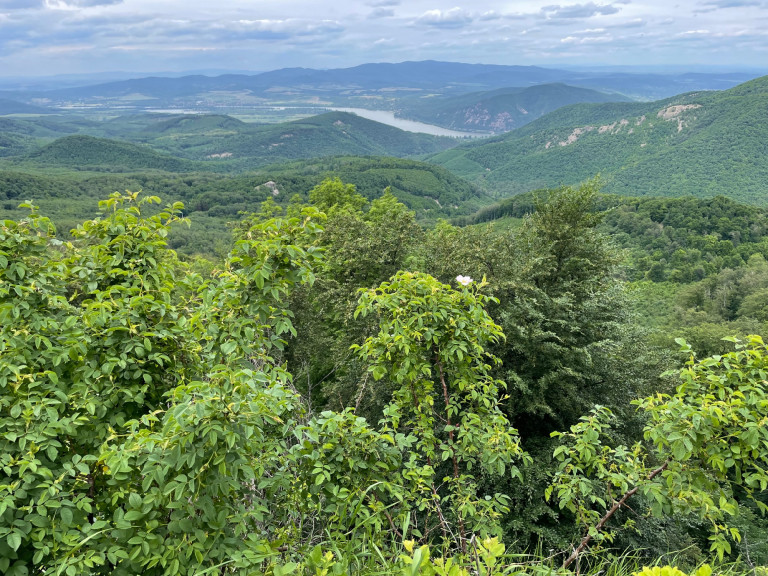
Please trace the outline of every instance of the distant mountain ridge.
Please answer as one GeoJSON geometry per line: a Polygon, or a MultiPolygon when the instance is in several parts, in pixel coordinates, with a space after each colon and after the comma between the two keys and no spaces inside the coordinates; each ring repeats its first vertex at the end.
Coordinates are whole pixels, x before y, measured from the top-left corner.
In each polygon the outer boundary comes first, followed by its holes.
{"type": "Polygon", "coordinates": [[[392,63],[371,63],[349,68],[322,70],[303,68],[287,68],[253,75],[227,74],[216,76],[194,75],[179,77],[148,77],[54,90],[0,93],[4,97],[20,100],[46,99],[53,106],[76,102],[104,104],[111,99],[126,99],[165,106],[202,104],[213,94],[229,93],[239,96],[242,102],[253,104],[281,101],[355,103],[364,107],[393,105],[393,101],[431,93],[450,95],[512,87],[523,88],[545,83],[562,83],[596,90],[620,93],[635,99],[656,99],[692,90],[726,89],[756,76],[749,73],[645,74],[582,72],[526,66],[473,64],[431,61],[392,63]]]}
{"type": "Polygon", "coordinates": [[[97,95],[103,97],[123,96],[135,93],[144,94],[151,98],[186,96],[216,90],[249,90],[261,95],[268,90],[277,91],[281,88],[302,88],[313,91],[333,88],[352,89],[357,88],[378,89],[396,86],[404,86],[434,89],[449,86],[467,86],[463,91],[490,86],[501,87],[513,82],[517,85],[528,85],[546,82],[554,82],[564,76],[571,76],[568,72],[529,66],[504,66],[423,61],[394,64],[366,64],[350,68],[325,70],[302,68],[286,68],[254,75],[230,74],[215,76],[194,75],[179,77],[148,77],[110,82],[88,86],[46,91],[49,97],[67,97],[88,98],[97,95]]]}
{"type": "Polygon", "coordinates": [[[766,76],[720,92],[695,92],[649,103],[579,104],[561,108],[521,128],[498,137],[466,145],[433,156],[430,160],[449,169],[500,195],[511,195],[534,189],[576,183],[600,173],[606,182],[606,191],[622,195],[695,196],[704,197],[722,194],[740,201],[768,205],[768,80],[766,76]]]}
{"type": "Polygon", "coordinates": [[[50,109],[21,102],[14,100],[0,98],[0,116],[15,114],[47,114],[52,113],[50,109]]]}

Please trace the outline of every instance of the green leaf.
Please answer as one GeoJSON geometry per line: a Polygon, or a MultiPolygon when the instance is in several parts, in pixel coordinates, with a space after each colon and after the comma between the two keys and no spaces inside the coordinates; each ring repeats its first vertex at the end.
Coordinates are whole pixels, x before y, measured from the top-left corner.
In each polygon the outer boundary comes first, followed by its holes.
{"type": "Polygon", "coordinates": [[[235,351],[237,347],[237,343],[234,341],[227,341],[221,345],[221,349],[224,354],[230,354],[235,351]]]}
{"type": "Polygon", "coordinates": [[[14,552],[18,550],[21,544],[22,540],[21,534],[16,531],[12,532],[6,537],[6,541],[8,545],[14,552]]]}
{"type": "Polygon", "coordinates": [[[413,558],[411,564],[409,568],[409,576],[416,576],[419,574],[421,566],[423,554],[424,552],[423,547],[419,547],[413,554],[413,558]]]}
{"type": "Polygon", "coordinates": [[[73,520],[73,513],[71,509],[66,507],[62,507],[59,513],[62,521],[66,527],[67,526],[71,525],[73,520]]]}
{"type": "Polygon", "coordinates": [[[289,562],[284,565],[280,566],[281,565],[276,565],[273,570],[275,576],[283,576],[294,573],[297,568],[298,564],[294,562],[289,562]]]}

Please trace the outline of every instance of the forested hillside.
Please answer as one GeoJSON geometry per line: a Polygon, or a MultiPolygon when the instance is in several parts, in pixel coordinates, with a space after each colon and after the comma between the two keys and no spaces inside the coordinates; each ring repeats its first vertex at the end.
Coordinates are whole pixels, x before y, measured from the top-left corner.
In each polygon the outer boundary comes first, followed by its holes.
{"type": "Polygon", "coordinates": [[[433,156],[431,160],[481,185],[494,193],[506,196],[538,188],[574,184],[599,173],[604,177],[606,192],[625,195],[679,196],[690,195],[705,197],[719,194],[754,204],[765,204],[767,197],[768,165],[763,161],[768,140],[768,76],[722,92],[696,92],[652,103],[582,104],[562,108],[520,129],[489,140],[470,144],[433,156]]]}
{"type": "Polygon", "coordinates": [[[473,130],[500,133],[519,128],[561,107],[576,103],[591,102],[622,102],[631,100],[620,94],[611,94],[563,84],[543,84],[535,86],[522,88],[503,88],[492,91],[478,92],[447,98],[432,97],[421,101],[411,102],[401,111],[401,115],[427,123],[434,124],[457,130],[473,130]]]}
{"type": "Polygon", "coordinates": [[[408,132],[344,112],[331,112],[297,121],[267,125],[256,125],[218,118],[174,119],[153,126],[135,135],[136,139],[186,158],[230,163],[239,168],[250,168],[302,158],[316,158],[335,155],[380,155],[404,157],[447,149],[459,143],[454,139],[408,132]]]}
{"type": "MultiPolygon", "coordinates": [[[[267,198],[286,206],[294,196],[306,200],[308,191],[328,177],[340,177],[356,186],[359,193],[370,199],[378,198],[386,188],[415,212],[420,222],[429,223],[438,219],[470,214],[493,200],[475,186],[434,165],[396,158],[333,157],[266,167],[260,171],[231,176],[207,172],[172,173],[135,171],[124,173],[111,172],[120,166],[108,163],[95,167],[98,171],[51,169],[53,162],[43,171],[30,164],[19,165],[0,172],[0,218],[21,217],[24,212],[16,208],[22,201],[32,199],[50,214],[63,236],[85,218],[93,217],[95,203],[105,190],[147,190],[185,204],[185,214],[193,217],[190,228],[176,227],[171,233],[171,247],[186,253],[212,254],[223,249],[230,237],[228,222],[239,219],[240,212],[254,212],[267,198]]],[[[89,139],[98,145],[90,151],[97,159],[105,154],[131,152],[123,160],[129,164],[143,156],[131,156],[134,146],[124,145],[99,147],[101,140],[89,139]]],[[[150,151],[150,159],[162,165],[167,159],[150,151]]],[[[68,155],[77,151],[67,148],[61,153],[68,155]]]]}
{"type": "Polygon", "coordinates": [[[78,135],[61,138],[19,159],[21,163],[27,162],[47,167],[62,167],[76,170],[122,172],[141,170],[159,170],[169,172],[193,171],[196,165],[170,155],[157,152],[148,147],[88,136],[78,135]]]}
{"type": "MultiPolygon", "coordinates": [[[[727,349],[721,338],[735,334],[765,333],[768,327],[765,311],[768,306],[768,209],[739,203],[722,196],[709,199],[687,198],[638,198],[603,195],[596,200],[596,207],[605,211],[599,230],[610,237],[613,244],[621,250],[621,274],[630,282],[633,305],[638,313],[635,321],[655,331],[655,338],[671,343],[676,337],[684,337],[703,352],[712,353],[727,349]]],[[[520,219],[535,211],[536,198],[546,198],[550,192],[540,191],[517,196],[484,208],[472,216],[457,218],[459,224],[482,227],[488,223],[501,229],[518,227],[520,219]]]]}

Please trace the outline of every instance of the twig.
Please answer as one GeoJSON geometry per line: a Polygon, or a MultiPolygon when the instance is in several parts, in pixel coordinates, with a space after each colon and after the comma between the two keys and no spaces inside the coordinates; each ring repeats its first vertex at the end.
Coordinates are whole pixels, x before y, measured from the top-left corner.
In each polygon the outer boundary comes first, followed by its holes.
{"type": "MultiPolygon", "coordinates": [[[[449,430],[450,447],[453,466],[453,474],[454,480],[458,481],[459,475],[459,471],[454,438],[454,433],[450,416],[450,398],[447,387],[442,363],[436,350],[435,352],[435,361],[438,368],[440,380],[442,387],[446,412],[446,423],[449,430]]],[[[460,547],[463,554],[467,554],[464,520],[460,513],[458,518],[459,524],[460,547]]]]}
{"type": "Polygon", "coordinates": [[[477,567],[477,572],[478,576],[480,576],[481,572],[481,569],[479,557],[477,549],[476,539],[476,535],[474,534],[473,533],[470,543],[472,544],[474,552],[476,565],[477,567]]]}
{"type": "MultiPolygon", "coordinates": [[[[620,500],[614,502],[613,506],[611,507],[595,526],[595,532],[600,532],[616,511],[620,509],[628,499],[634,495],[639,489],[639,484],[624,494],[620,500]]],[[[588,532],[582,539],[578,547],[576,547],[568,558],[563,562],[563,568],[568,568],[579,556],[582,551],[586,548],[593,538],[592,534],[588,532]]],[[[654,470],[648,475],[647,480],[651,480],[666,469],[671,461],[667,460],[661,466],[654,470]]]]}

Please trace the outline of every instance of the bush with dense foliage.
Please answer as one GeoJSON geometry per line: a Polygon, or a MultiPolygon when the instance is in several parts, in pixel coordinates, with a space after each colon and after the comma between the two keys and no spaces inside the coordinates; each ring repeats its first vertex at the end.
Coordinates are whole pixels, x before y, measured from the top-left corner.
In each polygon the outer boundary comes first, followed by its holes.
{"type": "Polygon", "coordinates": [[[765,381],[767,351],[758,338],[731,354],[688,363],[676,392],[648,395],[641,378],[658,364],[626,358],[640,351],[622,322],[620,285],[610,276],[614,260],[595,227],[593,187],[560,191],[513,235],[482,231],[489,245],[463,242],[466,233],[442,224],[417,249],[413,216],[389,194],[370,205],[342,182],[327,182],[309,195],[321,208],[293,204],[283,218],[270,205],[238,226],[230,256],[215,265],[181,263],[167,245],[168,226],[182,224],[181,205],[149,209],[158,198],[116,194],[101,204],[102,216],[79,225],[71,242],[57,240],[51,223],[31,207],[27,218],[0,222],[0,569],[7,574],[287,574],[396,573],[455,574],[553,570],[548,562],[535,558],[518,567],[500,539],[522,536],[525,542],[557,543],[589,529],[577,550],[582,555],[607,527],[602,509],[630,492],[646,499],[640,509],[659,515],[691,510],[712,523],[714,551],[725,557],[749,506],[764,508],[768,407],[765,381]],[[624,417],[629,399],[636,397],[643,416],[614,435],[607,430],[608,408],[577,418],[601,398],[624,417]],[[551,481],[557,503],[544,501],[544,488],[551,481]],[[561,445],[548,437],[551,431],[567,428],[561,445]]]}

